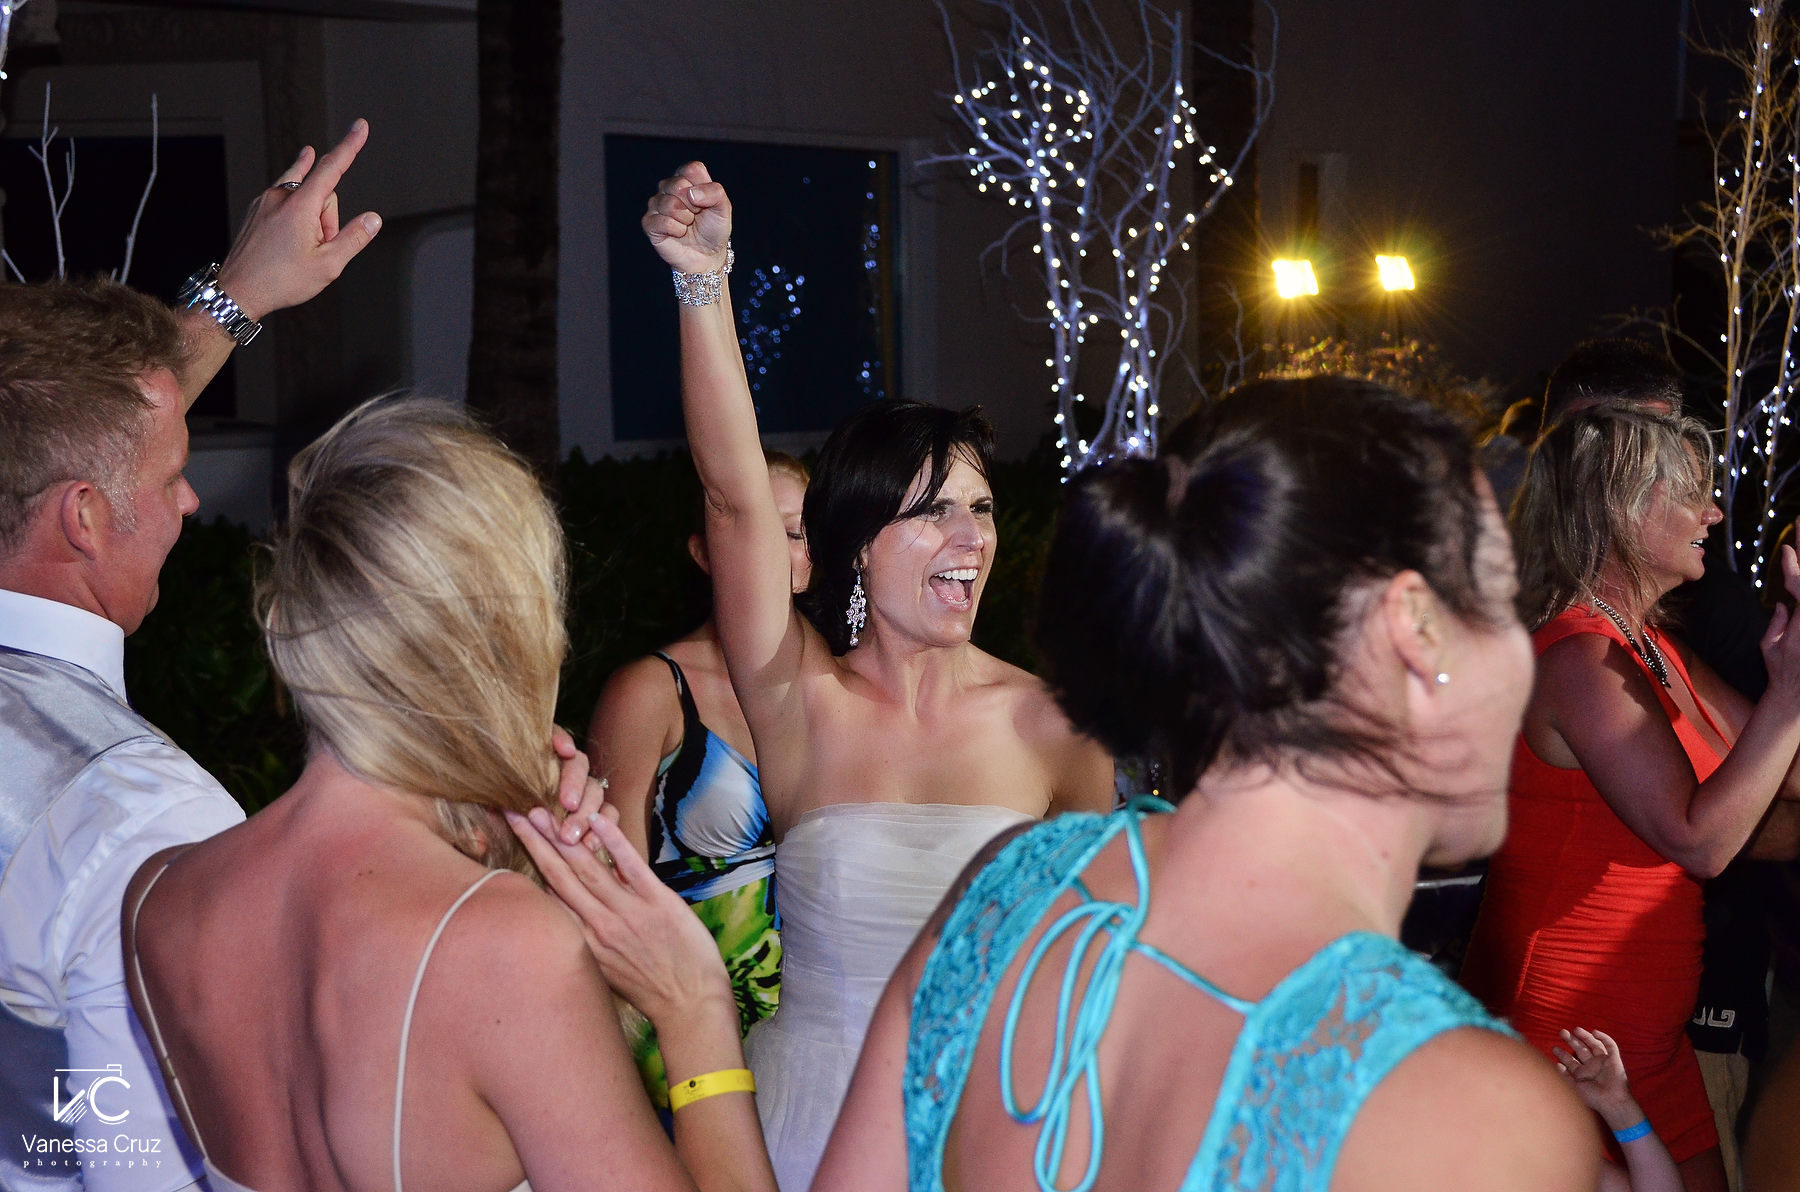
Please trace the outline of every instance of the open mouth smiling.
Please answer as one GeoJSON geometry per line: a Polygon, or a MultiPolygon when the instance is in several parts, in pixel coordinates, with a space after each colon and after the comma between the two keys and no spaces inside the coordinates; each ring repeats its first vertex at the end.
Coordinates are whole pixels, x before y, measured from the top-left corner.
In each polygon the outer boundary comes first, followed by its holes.
{"type": "Polygon", "coordinates": [[[968,607],[972,602],[973,585],[979,575],[979,569],[975,568],[949,569],[932,575],[929,580],[929,587],[936,596],[947,604],[960,609],[968,607]]]}

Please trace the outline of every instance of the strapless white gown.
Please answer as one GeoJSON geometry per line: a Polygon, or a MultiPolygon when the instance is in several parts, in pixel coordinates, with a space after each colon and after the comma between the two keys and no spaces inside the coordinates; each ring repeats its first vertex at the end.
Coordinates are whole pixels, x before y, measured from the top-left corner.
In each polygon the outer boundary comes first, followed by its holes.
{"type": "Polygon", "coordinates": [[[776,849],[776,885],[782,924],[783,960],[779,1009],[751,1030],[744,1049],[757,1083],[756,1097],[771,1160],[782,1192],[807,1192],[842,1103],[874,1008],[900,958],[973,855],[1003,829],[1032,819],[1020,812],[996,807],[941,804],[853,803],[827,806],[804,814],[776,849]]]}

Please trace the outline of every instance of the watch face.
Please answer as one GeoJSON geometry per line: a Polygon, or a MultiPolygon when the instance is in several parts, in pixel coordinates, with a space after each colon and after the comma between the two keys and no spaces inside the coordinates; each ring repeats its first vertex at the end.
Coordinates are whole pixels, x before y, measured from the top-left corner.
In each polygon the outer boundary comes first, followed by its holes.
{"type": "Polygon", "coordinates": [[[210,299],[217,293],[216,282],[218,265],[214,263],[193,273],[186,279],[178,293],[178,300],[191,306],[210,299]]]}

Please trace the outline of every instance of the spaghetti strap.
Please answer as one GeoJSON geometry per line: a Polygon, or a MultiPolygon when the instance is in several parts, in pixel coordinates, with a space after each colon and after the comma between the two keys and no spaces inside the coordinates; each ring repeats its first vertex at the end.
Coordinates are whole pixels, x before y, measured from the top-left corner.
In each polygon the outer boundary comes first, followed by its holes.
{"type": "Polygon", "coordinates": [[[211,1161],[183,1087],[171,1063],[154,1011],[147,986],[143,978],[138,940],[138,921],[141,909],[150,892],[170,866],[187,849],[183,849],[163,863],[141,892],[131,912],[131,958],[132,972],[142,1004],[145,1019],[169,1090],[178,1102],[189,1133],[202,1158],[210,1167],[211,1161]]]}
{"type": "Polygon", "coordinates": [[[394,1192],[402,1192],[401,1161],[401,1126],[408,1045],[415,1006],[428,963],[440,938],[452,917],[476,891],[493,878],[507,871],[493,870],[476,880],[454,901],[441,918],[426,945],[408,995],[400,1039],[395,1099],[393,1139],[393,1162],[394,1192]]]}
{"type": "Polygon", "coordinates": [[[677,746],[676,753],[691,740],[702,740],[707,731],[702,721],[690,687],[680,666],[671,656],[662,651],[654,651],[653,656],[661,659],[669,667],[676,689],[683,717],[683,741],[677,746]]]}

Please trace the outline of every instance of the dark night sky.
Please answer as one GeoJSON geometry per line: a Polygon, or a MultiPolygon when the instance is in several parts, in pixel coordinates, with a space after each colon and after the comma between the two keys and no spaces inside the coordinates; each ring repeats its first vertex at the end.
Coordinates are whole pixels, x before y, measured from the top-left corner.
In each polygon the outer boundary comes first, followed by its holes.
{"type": "MultiPolygon", "coordinates": [[[[1670,261],[1653,243],[1649,230],[1669,223],[1677,210],[1682,0],[1617,0],[1579,5],[1550,0],[1479,3],[1472,0],[1382,0],[1381,4],[1286,0],[1278,5],[1281,23],[1274,116],[1263,143],[1262,180],[1266,232],[1277,249],[1292,227],[1294,178],[1302,160],[1328,161],[1321,197],[1322,287],[1344,293],[1372,254],[1390,245],[1414,258],[1420,286],[1407,330],[1439,343],[1462,369],[1529,388],[1571,345],[1632,309],[1669,302],[1670,261]]],[[[1734,18],[1736,9],[1708,0],[1697,15],[1711,28],[1734,18]]],[[[1686,84],[1691,89],[1717,77],[1689,55],[1686,84]]]]}

